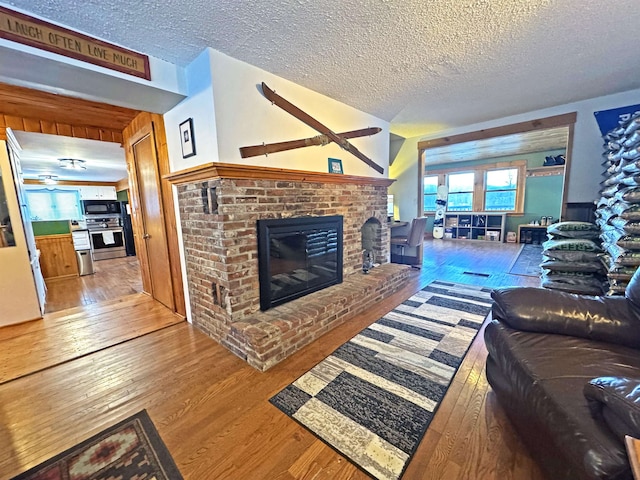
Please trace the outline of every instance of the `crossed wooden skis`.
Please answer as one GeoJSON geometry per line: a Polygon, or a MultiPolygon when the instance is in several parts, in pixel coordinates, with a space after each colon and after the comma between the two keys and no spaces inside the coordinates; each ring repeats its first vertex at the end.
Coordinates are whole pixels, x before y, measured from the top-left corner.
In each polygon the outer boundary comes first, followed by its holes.
{"type": "Polygon", "coordinates": [[[311,116],[274,92],[263,81],[262,86],[263,93],[266,98],[304,123],[318,131],[320,135],[304,139],[260,145],[241,147],[240,151],[242,158],[256,156],[315,145],[323,146],[333,141],[345,150],[349,152],[380,173],[384,173],[384,169],[361,152],[347,140],[347,139],[373,135],[380,132],[381,128],[375,127],[339,133],[334,132],[311,116]]]}

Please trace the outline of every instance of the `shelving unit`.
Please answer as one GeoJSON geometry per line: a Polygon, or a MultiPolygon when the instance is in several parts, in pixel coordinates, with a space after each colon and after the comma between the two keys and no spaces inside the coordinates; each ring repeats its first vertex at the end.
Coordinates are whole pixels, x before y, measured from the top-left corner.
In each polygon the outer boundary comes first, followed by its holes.
{"type": "Polygon", "coordinates": [[[535,243],[539,244],[543,243],[546,239],[546,234],[547,226],[534,225],[528,224],[522,224],[518,225],[517,238],[517,243],[535,243]],[[527,242],[527,237],[529,237],[527,242]]]}
{"type": "Polygon", "coordinates": [[[559,166],[547,166],[535,167],[527,168],[527,177],[553,176],[558,175],[563,175],[565,171],[565,165],[561,165],[559,166]]]}
{"type": "Polygon", "coordinates": [[[444,239],[491,241],[500,242],[504,241],[506,214],[483,212],[468,212],[452,213],[454,212],[445,214],[444,225],[445,230],[444,235],[444,239]]]}

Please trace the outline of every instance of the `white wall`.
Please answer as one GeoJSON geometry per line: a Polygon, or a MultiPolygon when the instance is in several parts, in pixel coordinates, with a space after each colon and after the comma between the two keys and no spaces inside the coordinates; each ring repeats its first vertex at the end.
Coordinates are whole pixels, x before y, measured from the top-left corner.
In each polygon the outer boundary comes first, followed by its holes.
{"type": "Polygon", "coordinates": [[[420,177],[418,173],[418,155],[417,144],[421,137],[416,137],[405,140],[390,168],[390,172],[389,177],[396,180],[388,189],[389,193],[394,194],[394,218],[397,220],[408,220],[423,215],[418,210],[418,199],[419,187],[418,180],[420,177]]]}
{"type": "Polygon", "coordinates": [[[214,114],[214,99],[211,72],[211,58],[209,50],[204,50],[185,70],[188,88],[188,97],[164,115],[164,119],[170,163],[172,171],[180,170],[209,162],[219,162],[218,153],[217,133],[216,120],[214,114]],[[183,158],[179,125],[189,118],[193,119],[196,155],[188,158],[183,158]]]}
{"type": "Polygon", "coordinates": [[[0,140],[0,169],[15,239],[16,246],[0,248],[0,326],[8,325],[41,318],[38,299],[28,254],[26,241],[22,225],[17,198],[10,167],[6,142],[0,140]]]}
{"type": "Polygon", "coordinates": [[[187,69],[190,97],[165,115],[168,143],[177,137],[178,123],[188,117],[193,117],[195,122],[197,156],[182,160],[179,145],[169,144],[173,171],[214,161],[323,172],[328,172],[328,158],[342,159],[344,174],[375,177],[388,176],[389,126],[387,122],[253,66],[208,48],[197,58],[198,68],[192,65],[187,69]],[[320,134],[267,100],[259,87],[263,82],[336,133],[370,127],[379,127],[383,130],[374,136],[352,139],[352,144],[386,170],[383,176],[363,162],[333,143],[325,146],[314,146],[257,157],[242,158],[239,151],[240,147],[308,138],[320,134]],[[196,74],[203,83],[207,75],[202,71],[209,56],[213,100],[205,98],[211,93],[202,86],[198,91],[191,92],[191,82],[196,74]],[[196,116],[205,117],[210,114],[211,119],[215,118],[215,123],[201,127],[202,119],[195,121],[196,116]],[[215,137],[202,138],[213,133],[215,137]],[[213,149],[217,141],[217,152],[213,149]],[[205,147],[200,149],[204,141],[205,147]]]}
{"type": "Polygon", "coordinates": [[[253,66],[235,59],[216,51],[212,51],[213,65],[213,78],[220,161],[283,168],[328,172],[328,158],[341,158],[345,174],[375,177],[388,175],[389,123],[373,116],[253,66]],[[271,104],[263,95],[260,86],[263,81],[272,89],[336,133],[370,127],[380,127],[383,131],[373,136],[350,140],[352,144],[363,153],[385,169],[385,174],[380,174],[360,160],[334,143],[324,146],[314,146],[263,156],[241,159],[239,147],[314,137],[319,133],[279,107],[271,104]]]}
{"type": "MultiPolygon", "coordinates": [[[[212,162],[236,163],[270,167],[323,172],[328,172],[328,158],[342,159],[344,174],[375,177],[388,176],[389,140],[389,123],[384,121],[238,60],[234,59],[212,49],[205,49],[185,70],[188,88],[188,97],[164,115],[164,119],[171,170],[176,171],[212,162]],[[333,143],[322,147],[314,146],[264,156],[242,159],[239,147],[311,137],[320,134],[265,99],[259,86],[263,82],[336,133],[370,127],[379,127],[383,130],[374,136],[350,140],[354,146],[386,170],[382,175],[333,143]],[[193,118],[196,155],[183,159],[178,124],[189,118],[193,118]]],[[[184,281],[188,321],[191,321],[188,289],[184,281]]],[[[174,200],[178,225],[180,223],[177,199],[174,190],[174,200]]],[[[181,255],[184,255],[182,241],[180,240],[181,255]]],[[[183,276],[186,280],[185,267],[182,263],[183,276]]]]}
{"type": "Polygon", "coordinates": [[[37,89],[140,110],[162,113],[167,111],[183,99],[186,93],[186,85],[183,69],[177,66],[153,57],[149,57],[151,81],[21,44],[0,39],[0,82],[37,89]],[[42,72],[48,73],[43,77],[42,72]]]}
{"type": "Polygon", "coordinates": [[[599,198],[599,184],[601,180],[603,143],[594,112],[640,103],[640,89],[582,101],[472,125],[465,127],[446,130],[427,136],[406,139],[390,170],[390,177],[398,180],[388,190],[393,193],[402,219],[411,218],[417,214],[418,176],[418,154],[417,145],[419,141],[464,133],[573,112],[578,112],[574,131],[573,148],[571,156],[571,165],[566,202],[591,202],[599,198]]]}

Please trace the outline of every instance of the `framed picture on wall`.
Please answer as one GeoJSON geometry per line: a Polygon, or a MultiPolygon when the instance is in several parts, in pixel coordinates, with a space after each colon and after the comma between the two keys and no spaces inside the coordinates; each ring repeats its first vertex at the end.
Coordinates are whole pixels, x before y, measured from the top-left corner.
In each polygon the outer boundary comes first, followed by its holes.
{"type": "Polygon", "coordinates": [[[340,159],[329,158],[328,161],[328,169],[329,173],[343,174],[343,170],[342,163],[340,159]]]}
{"type": "Polygon", "coordinates": [[[190,118],[179,124],[182,153],[183,158],[187,158],[196,155],[195,141],[194,134],[193,124],[193,120],[194,119],[190,118]]]}

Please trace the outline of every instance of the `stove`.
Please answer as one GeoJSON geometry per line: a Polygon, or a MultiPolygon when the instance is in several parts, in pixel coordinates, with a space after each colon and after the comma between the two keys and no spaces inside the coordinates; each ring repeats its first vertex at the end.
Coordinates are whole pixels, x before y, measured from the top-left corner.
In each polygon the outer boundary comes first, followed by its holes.
{"type": "Polygon", "coordinates": [[[94,261],[122,257],[126,256],[126,252],[123,229],[120,223],[120,216],[115,214],[103,214],[99,215],[85,215],[86,224],[89,234],[94,261]]]}
{"type": "Polygon", "coordinates": [[[101,230],[120,227],[120,217],[117,215],[86,215],[85,218],[86,228],[91,231],[94,230],[101,230]]]}

